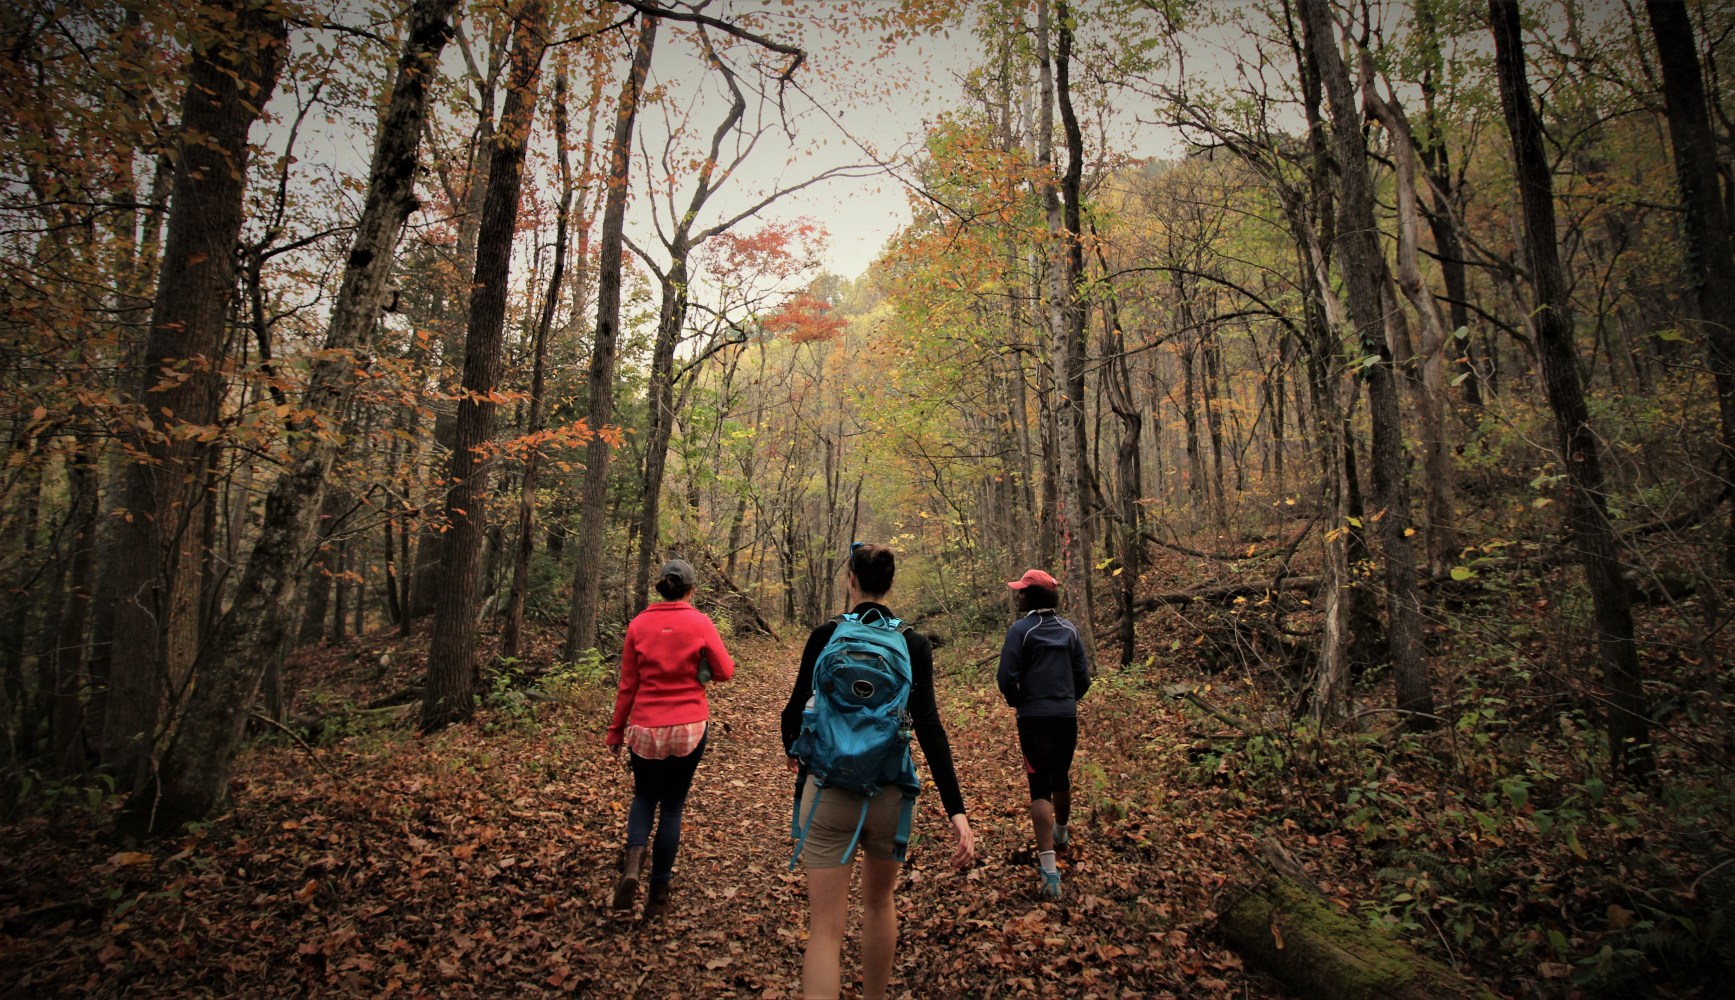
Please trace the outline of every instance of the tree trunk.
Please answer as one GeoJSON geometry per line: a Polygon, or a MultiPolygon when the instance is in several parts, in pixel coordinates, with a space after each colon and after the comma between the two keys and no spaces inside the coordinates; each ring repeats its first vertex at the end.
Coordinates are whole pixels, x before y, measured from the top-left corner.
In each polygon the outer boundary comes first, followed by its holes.
{"type": "Polygon", "coordinates": [[[1653,772],[1649,722],[1637,657],[1629,595],[1622,578],[1618,540],[1605,510],[1599,438],[1590,425],[1573,342],[1574,326],[1557,246],[1551,175],[1538,116],[1531,102],[1516,0],[1489,0],[1501,99],[1511,139],[1524,220],[1524,246],[1537,300],[1534,326],[1547,397],[1554,415],[1570,491],[1567,508],[1567,526],[1572,546],[1581,554],[1591,595],[1608,703],[1607,722],[1611,752],[1616,768],[1642,780],[1653,772]]]}
{"type": "Polygon", "coordinates": [[[1219,376],[1219,354],[1215,341],[1215,331],[1209,328],[1202,333],[1200,344],[1203,366],[1203,410],[1208,435],[1211,445],[1211,498],[1215,524],[1219,533],[1227,533],[1228,513],[1224,484],[1224,452],[1221,422],[1221,388],[1219,376]]]}
{"type": "MultiPolygon", "coordinates": [[[[1190,343],[1183,346],[1179,353],[1183,391],[1183,414],[1185,426],[1184,445],[1185,449],[1189,497],[1196,506],[1208,504],[1209,498],[1198,430],[1198,409],[1195,392],[1195,343],[1190,343]]],[[[1182,304],[1183,327],[1190,325],[1186,318],[1189,310],[1182,304]]],[[[1182,283],[1177,280],[1177,291],[1182,294],[1182,283]]]]}
{"type": "Polygon", "coordinates": [[[569,663],[595,644],[603,565],[603,545],[607,516],[607,478],[611,444],[599,434],[613,418],[613,379],[618,348],[624,227],[633,128],[657,34],[658,18],[642,15],[634,55],[617,105],[615,127],[610,148],[610,159],[598,262],[598,314],[588,375],[589,427],[597,436],[588,441],[582,502],[583,516],[578,534],[573,582],[573,599],[564,656],[569,663]]]}
{"type": "Polygon", "coordinates": [[[343,511],[343,496],[338,490],[329,489],[324,492],[316,519],[315,546],[305,584],[302,588],[302,620],[296,641],[296,645],[312,645],[326,640],[326,623],[330,610],[334,574],[338,569],[336,543],[326,544],[343,511]]]}
{"type": "Polygon", "coordinates": [[[344,536],[334,544],[334,557],[336,564],[336,572],[333,578],[333,597],[330,629],[325,635],[331,644],[340,644],[346,640],[349,608],[350,580],[350,539],[344,536]]]}
{"type": "Polygon", "coordinates": [[[1469,321],[1467,269],[1453,196],[1454,189],[1450,156],[1436,110],[1437,75],[1445,69],[1438,36],[1437,14],[1432,4],[1418,4],[1415,12],[1424,56],[1420,85],[1424,106],[1424,135],[1417,150],[1428,170],[1431,207],[1427,213],[1448,301],[1451,328],[1456,343],[1448,342],[1447,350],[1461,351],[1459,359],[1462,400],[1471,407],[1482,407],[1481,374],[1476,367],[1472,342],[1468,334],[1469,321]],[[1456,339],[1456,331],[1466,331],[1463,339],[1456,339]]]}
{"type": "Polygon", "coordinates": [[[1410,726],[1426,728],[1434,723],[1431,680],[1421,652],[1422,628],[1413,551],[1408,535],[1410,522],[1396,372],[1383,327],[1380,281],[1386,270],[1373,211],[1373,194],[1361,124],[1348,73],[1337,49],[1337,24],[1325,0],[1302,0],[1308,43],[1332,113],[1331,133],[1339,169],[1338,238],[1349,309],[1364,355],[1374,360],[1364,363],[1372,430],[1370,475],[1377,512],[1375,530],[1384,563],[1388,613],[1387,644],[1396,679],[1397,706],[1410,726]]]}
{"type": "Polygon", "coordinates": [[[215,637],[200,651],[199,679],[153,783],[129,798],[118,821],[122,829],[138,833],[165,832],[214,813],[227,799],[230,770],[263,674],[288,645],[294,590],[317,538],[327,479],[340,446],[332,431],[355,389],[355,355],[367,350],[390,276],[397,236],[416,203],[414,188],[418,149],[431,81],[451,29],[447,21],[457,0],[419,0],[409,9],[408,28],[390,99],[383,113],[371,167],[369,187],[322,350],[312,366],[302,404],[306,412],[288,428],[301,440],[295,465],[275,482],[267,498],[260,535],[249,555],[230,608],[217,625],[215,637]]]}
{"type": "Polygon", "coordinates": [[[1417,197],[1418,163],[1412,131],[1397,101],[1380,99],[1375,90],[1370,56],[1363,55],[1363,106],[1384,125],[1391,138],[1395,172],[1398,233],[1397,285],[1417,315],[1421,330],[1419,414],[1422,426],[1422,463],[1425,500],[1425,549],[1430,575],[1439,575],[1456,560],[1458,549],[1451,502],[1452,474],[1445,435],[1446,388],[1445,353],[1452,340],[1433,294],[1421,272],[1418,251],[1420,219],[1417,197]]]}
{"type": "Polygon", "coordinates": [[[715,177],[729,135],[737,129],[746,112],[746,99],[727,65],[718,60],[714,65],[720,70],[733,99],[729,110],[712,134],[708,155],[702,164],[690,200],[666,243],[671,261],[668,271],[659,277],[663,291],[647,395],[648,429],[641,487],[642,505],[639,524],[637,560],[630,606],[634,614],[646,606],[650,584],[650,567],[659,542],[660,503],[668,449],[677,410],[672,400],[674,355],[689,309],[689,258],[693,249],[720,231],[714,227],[694,236],[692,231],[699,214],[721,183],[715,177]]]}
{"type": "MultiPolygon", "coordinates": [[[[1323,584],[1321,642],[1308,693],[1310,714],[1318,724],[1338,718],[1349,704],[1357,616],[1367,601],[1351,572],[1350,545],[1353,539],[1350,509],[1354,472],[1345,416],[1338,385],[1343,363],[1336,331],[1342,326],[1341,310],[1330,282],[1328,249],[1332,226],[1329,152],[1321,111],[1323,96],[1319,70],[1300,40],[1292,20],[1285,24],[1301,85],[1304,112],[1308,126],[1308,154],[1305,186],[1279,186],[1279,194],[1295,251],[1298,286],[1302,291],[1306,394],[1311,401],[1311,440],[1320,472],[1318,504],[1334,526],[1321,534],[1325,575],[1323,584]]],[[[1300,33],[1304,39],[1308,33],[1304,23],[1300,33]]]]}
{"type": "MultiPolygon", "coordinates": [[[[43,482],[49,459],[43,438],[37,436],[27,445],[26,464],[19,474],[22,496],[18,497],[17,542],[18,563],[45,592],[49,600],[33,599],[29,587],[8,586],[0,614],[0,678],[16,708],[17,727],[7,740],[20,757],[34,756],[36,731],[51,716],[47,700],[52,691],[52,681],[43,675],[46,664],[37,656],[36,682],[32,685],[24,668],[30,657],[29,641],[31,618],[36,605],[43,605],[45,610],[59,599],[57,578],[64,564],[53,547],[44,557],[37,553],[41,529],[43,482]]],[[[0,725],[12,727],[14,716],[0,717],[0,725]]],[[[22,453],[18,443],[14,445],[13,454],[22,453]]]]}
{"type": "MultiPolygon", "coordinates": [[[[569,222],[575,190],[567,140],[566,77],[564,65],[556,78],[553,115],[561,193],[549,282],[533,342],[533,367],[525,434],[534,438],[542,429],[543,420],[547,342],[560,296],[567,257],[569,222]]],[[[520,486],[517,539],[511,587],[501,645],[501,658],[517,659],[521,649],[525,599],[528,588],[530,564],[534,549],[535,493],[540,471],[540,446],[533,445],[527,452],[520,486]]]]}
{"type": "Polygon", "coordinates": [[[171,433],[182,427],[209,427],[217,424],[224,326],[234,285],[237,239],[241,228],[249,130],[274,88],[287,40],[282,16],[245,0],[222,0],[207,7],[201,31],[227,26],[209,45],[196,47],[189,67],[166,245],[135,393],[147,426],[134,444],[145,458],[126,467],[126,518],[106,563],[116,583],[108,707],[101,759],[115,774],[117,791],[140,789],[151,774],[166,692],[181,686],[191,663],[186,624],[196,620],[202,522],[195,509],[204,499],[204,448],[193,436],[171,433]]]}
{"type": "Polygon", "coordinates": [[[84,772],[87,762],[87,737],[83,699],[88,682],[84,667],[85,636],[95,584],[93,555],[98,535],[98,475],[92,451],[95,442],[81,438],[74,446],[68,468],[70,569],[65,604],[60,619],[53,656],[54,674],[53,748],[56,772],[64,777],[84,772]]]}
{"type": "Polygon", "coordinates": [[[1070,93],[1070,65],[1073,34],[1066,0],[1056,0],[1052,18],[1046,0],[1038,5],[1037,43],[1042,97],[1038,169],[1043,173],[1043,189],[1050,243],[1048,295],[1055,385],[1055,446],[1060,472],[1055,518],[1060,534],[1063,582],[1069,590],[1065,602],[1087,630],[1093,627],[1091,521],[1088,495],[1089,467],[1085,404],[1084,310],[1077,287],[1082,279],[1081,196],[1083,153],[1081,131],[1073,110],[1070,93]],[[1057,105],[1069,148],[1067,167],[1057,182],[1053,177],[1052,117],[1057,105]],[[1052,19],[1057,38],[1050,71],[1049,35],[1052,19]]]}
{"type": "MultiPolygon", "coordinates": [[[[1648,0],[1647,9],[1659,52],[1669,132],[1674,153],[1687,248],[1686,270],[1696,295],[1697,310],[1718,399],[1720,420],[1718,475],[1725,481],[1735,480],[1735,257],[1728,213],[1721,198],[1716,138],[1711,128],[1696,44],[1687,8],[1681,0],[1648,0]]],[[[1723,546],[1724,570],[1735,573],[1735,505],[1731,505],[1723,546]]]]}
{"type": "Polygon", "coordinates": [[[445,509],[447,528],[442,544],[441,577],[436,598],[421,723],[423,732],[435,732],[451,723],[468,721],[473,714],[476,683],[477,618],[483,582],[482,552],[492,461],[481,452],[493,442],[496,403],[492,400],[502,371],[502,346],[513,238],[517,220],[524,161],[535,108],[547,15],[543,0],[527,0],[515,15],[507,94],[490,162],[488,187],[478,237],[466,343],[462,398],[458,406],[455,445],[451,455],[445,509]]]}

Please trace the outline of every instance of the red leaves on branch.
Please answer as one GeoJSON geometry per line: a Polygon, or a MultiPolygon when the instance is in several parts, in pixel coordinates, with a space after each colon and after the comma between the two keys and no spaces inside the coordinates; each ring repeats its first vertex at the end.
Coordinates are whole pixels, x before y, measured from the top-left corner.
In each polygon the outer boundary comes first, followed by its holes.
{"type": "Polygon", "coordinates": [[[792,279],[819,266],[819,255],[828,240],[827,230],[811,220],[799,219],[789,223],[769,223],[754,232],[742,234],[731,232],[720,233],[711,242],[714,268],[726,282],[749,282],[766,278],[792,279]]]}
{"type": "Polygon", "coordinates": [[[797,344],[818,341],[829,341],[840,335],[847,325],[846,321],[835,312],[829,303],[804,293],[790,299],[779,309],[764,319],[763,326],[767,332],[787,336],[790,341],[797,344]]]}

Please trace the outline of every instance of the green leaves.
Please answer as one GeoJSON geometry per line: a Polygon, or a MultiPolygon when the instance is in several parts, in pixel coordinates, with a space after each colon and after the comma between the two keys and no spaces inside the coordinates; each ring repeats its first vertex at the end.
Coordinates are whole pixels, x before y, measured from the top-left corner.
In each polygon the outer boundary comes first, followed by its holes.
{"type": "Polygon", "coordinates": [[[1529,782],[1515,778],[1505,783],[1503,787],[1504,793],[1515,809],[1522,809],[1529,800],[1529,782]]]}

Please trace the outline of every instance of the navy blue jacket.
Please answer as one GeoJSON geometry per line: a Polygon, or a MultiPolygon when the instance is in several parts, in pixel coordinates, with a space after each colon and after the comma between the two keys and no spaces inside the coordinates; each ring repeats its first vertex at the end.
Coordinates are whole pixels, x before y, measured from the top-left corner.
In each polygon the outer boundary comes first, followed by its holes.
{"type": "Polygon", "coordinates": [[[1050,717],[1072,717],[1076,715],[1076,701],[1088,691],[1091,682],[1083,639],[1072,622],[1060,617],[1052,608],[1028,612],[1010,626],[1006,634],[997,675],[997,684],[1007,703],[1015,708],[1019,718],[1050,717]]]}

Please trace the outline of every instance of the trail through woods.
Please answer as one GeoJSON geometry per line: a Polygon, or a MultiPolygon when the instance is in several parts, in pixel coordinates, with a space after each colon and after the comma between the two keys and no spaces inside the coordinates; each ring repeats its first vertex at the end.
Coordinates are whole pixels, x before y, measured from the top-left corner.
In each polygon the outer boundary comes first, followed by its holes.
{"type": "MultiPolygon", "coordinates": [[[[790,779],[782,766],[778,726],[799,646],[739,643],[736,680],[713,686],[712,738],[689,801],[672,913],[661,925],[618,920],[607,910],[631,787],[630,774],[603,749],[609,690],[592,684],[567,704],[485,710],[477,723],[433,738],[363,732],[309,753],[285,742],[242,758],[233,811],[196,833],[146,850],[121,850],[105,839],[101,814],[35,819],[0,833],[0,913],[7,966],[21,976],[0,997],[44,996],[69,991],[101,995],[254,996],[796,996],[805,923],[803,881],[787,871],[790,779]]],[[[1234,878],[1246,827],[1202,797],[1166,792],[1153,780],[1166,747],[1178,747],[1180,718],[1134,687],[1104,683],[1084,702],[1074,824],[1078,845],[1064,864],[1068,902],[1056,906],[1036,898],[1022,771],[1010,715],[993,691],[988,640],[942,649],[940,695],[979,843],[979,864],[963,873],[948,866],[949,836],[934,793],[924,794],[898,899],[901,931],[894,996],[1280,996],[1213,939],[1210,908],[1234,878]]],[[[415,675],[418,657],[392,659],[397,640],[378,634],[326,651],[297,671],[302,689],[364,677],[354,702],[415,675]]]]}

